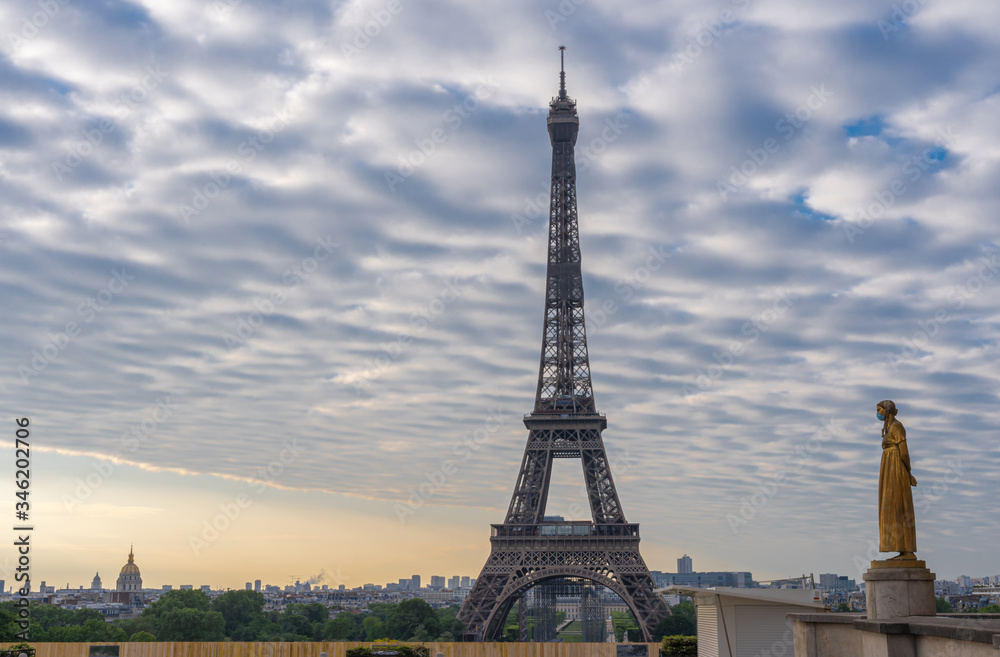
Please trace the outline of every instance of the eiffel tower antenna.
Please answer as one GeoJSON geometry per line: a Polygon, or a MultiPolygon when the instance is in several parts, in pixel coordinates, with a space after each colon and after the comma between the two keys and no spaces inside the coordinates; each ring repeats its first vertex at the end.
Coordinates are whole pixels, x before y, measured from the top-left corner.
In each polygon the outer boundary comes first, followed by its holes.
{"type": "Polygon", "coordinates": [[[565,46],[559,46],[560,54],[561,65],[560,76],[560,90],[559,97],[562,99],[566,99],[565,79],[564,58],[565,46]]]}
{"type": "MultiPolygon", "coordinates": [[[[577,207],[574,148],[580,126],[575,102],[565,94],[565,66],[561,66],[559,95],[550,102],[547,126],[553,152],[545,302],[541,355],[534,407],[523,419],[529,434],[518,476],[504,523],[491,525],[491,554],[458,616],[466,626],[466,640],[493,641],[500,639],[507,614],[529,589],[544,582],[568,578],[583,579],[606,587],[624,600],[634,614],[645,641],[651,641],[654,629],[668,612],[640,554],[638,525],[627,523],[614,484],[602,436],[608,422],[596,409],[592,387],[584,315],[584,300],[577,207]],[[544,516],[554,458],[573,458],[581,461],[591,515],[591,520],[569,520],[544,516]]],[[[565,47],[559,46],[562,62],[565,47]]]]}

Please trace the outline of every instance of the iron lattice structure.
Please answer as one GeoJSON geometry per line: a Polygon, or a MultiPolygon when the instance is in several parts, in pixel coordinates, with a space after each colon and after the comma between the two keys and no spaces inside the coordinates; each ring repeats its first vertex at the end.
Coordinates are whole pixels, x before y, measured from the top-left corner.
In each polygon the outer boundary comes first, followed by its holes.
{"type": "Polygon", "coordinates": [[[617,494],[602,437],[607,422],[604,415],[597,412],[593,395],[586,336],[577,205],[574,151],[579,125],[576,103],[566,95],[564,68],[560,73],[560,94],[551,101],[547,124],[553,152],[544,329],[534,410],[523,419],[529,434],[518,478],[504,523],[491,525],[491,553],[458,617],[466,625],[466,640],[499,641],[506,618],[513,605],[528,589],[554,578],[577,577],[605,586],[623,599],[633,612],[646,642],[668,610],[654,590],[654,582],[639,552],[639,525],[627,523],[617,494]],[[580,458],[593,522],[546,522],[544,516],[554,458],[580,458]]]}
{"type": "Polygon", "coordinates": [[[535,586],[521,596],[518,609],[519,635],[521,641],[547,642],[557,640],[558,608],[560,602],[579,605],[580,636],[583,642],[604,642],[608,632],[607,611],[604,604],[603,588],[577,578],[551,579],[535,586]]]}

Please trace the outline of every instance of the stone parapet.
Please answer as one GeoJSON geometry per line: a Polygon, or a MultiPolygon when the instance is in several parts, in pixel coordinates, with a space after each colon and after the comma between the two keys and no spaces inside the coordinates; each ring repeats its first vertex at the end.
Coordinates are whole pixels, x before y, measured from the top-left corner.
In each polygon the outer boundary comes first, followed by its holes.
{"type": "Polygon", "coordinates": [[[918,616],[881,621],[855,620],[854,628],[864,631],[887,634],[896,633],[904,633],[922,636],[931,636],[960,641],[993,645],[1000,634],[1000,619],[989,617],[981,619],[974,619],[968,616],[958,617],[935,616],[935,617],[918,616]]]}
{"type": "Polygon", "coordinates": [[[936,612],[934,590],[935,573],[924,567],[892,567],[884,565],[888,562],[873,562],[873,567],[864,574],[867,611],[868,618],[873,620],[892,619],[914,616],[934,616],[936,612]]]}
{"type": "Polygon", "coordinates": [[[795,657],[838,657],[863,655],[867,657],[983,657],[1000,657],[1000,615],[959,614],[943,616],[915,616],[878,620],[870,620],[859,614],[789,614],[788,618],[794,623],[795,657]]]}

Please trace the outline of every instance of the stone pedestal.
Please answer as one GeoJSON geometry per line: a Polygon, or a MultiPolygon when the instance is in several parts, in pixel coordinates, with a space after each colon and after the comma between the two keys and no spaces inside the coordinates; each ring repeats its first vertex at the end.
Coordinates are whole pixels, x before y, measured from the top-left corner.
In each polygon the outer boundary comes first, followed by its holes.
{"type": "Polygon", "coordinates": [[[864,574],[868,620],[878,620],[916,616],[936,616],[934,589],[935,575],[926,568],[923,561],[913,560],[908,561],[889,560],[885,561],[873,561],[869,570],[864,574]]]}

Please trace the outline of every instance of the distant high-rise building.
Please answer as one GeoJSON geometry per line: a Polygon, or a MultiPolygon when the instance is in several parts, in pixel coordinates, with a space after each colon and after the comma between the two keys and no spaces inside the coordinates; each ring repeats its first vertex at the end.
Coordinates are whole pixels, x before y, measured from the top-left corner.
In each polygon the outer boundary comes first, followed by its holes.
{"type": "Polygon", "coordinates": [[[200,590],[206,593],[206,594],[210,592],[210,585],[201,585],[200,590]]]}
{"type": "Polygon", "coordinates": [[[181,590],[193,590],[193,585],[187,584],[183,584],[179,586],[180,591],[181,590]]]}
{"type": "Polygon", "coordinates": [[[254,583],[254,591],[258,592],[262,591],[261,590],[262,583],[260,579],[256,579],[254,583]]]}
{"type": "Polygon", "coordinates": [[[445,587],[445,576],[431,576],[430,584],[428,588],[437,590],[441,589],[445,587]]]}
{"type": "Polygon", "coordinates": [[[462,576],[460,584],[461,588],[471,588],[471,584],[470,577],[468,576],[462,576]]]}
{"type": "Polygon", "coordinates": [[[172,590],[172,585],[166,584],[162,586],[162,591],[165,592],[172,590]]]}
{"type": "Polygon", "coordinates": [[[456,576],[451,577],[448,581],[448,588],[454,590],[459,588],[461,580],[460,576],[456,576]]]}
{"type": "Polygon", "coordinates": [[[6,591],[5,584],[5,580],[0,580],[0,594],[5,593],[6,591]]]}
{"type": "Polygon", "coordinates": [[[399,590],[406,590],[412,587],[410,578],[400,578],[398,581],[399,590]]]}
{"type": "Polygon", "coordinates": [[[248,581],[245,584],[245,590],[252,590],[252,583],[248,581]]]}
{"type": "Polygon", "coordinates": [[[688,574],[693,573],[693,563],[691,557],[685,554],[682,557],[677,559],[677,573],[682,574],[688,574]]]}
{"type": "Polygon", "coordinates": [[[841,576],[831,573],[820,574],[819,588],[829,591],[853,591],[856,587],[855,580],[850,579],[846,576],[841,576]]]}
{"type": "Polygon", "coordinates": [[[411,588],[414,590],[421,590],[421,579],[420,575],[413,575],[411,578],[411,588]]]}
{"type": "Polygon", "coordinates": [[[714,572],[709,572],[675,573],[677,574],[664,573],[656,580],[660,586],[669,586],[674,585],[707,588],[712,587],[753,588],[752,574],[748,572],[714,572]]]}
{"type": "Polygon", "coordinates": [[[341,584],[337,586],[339,591],[344,591],[346,587],[345,586],[344,584],[341,584]]]}

